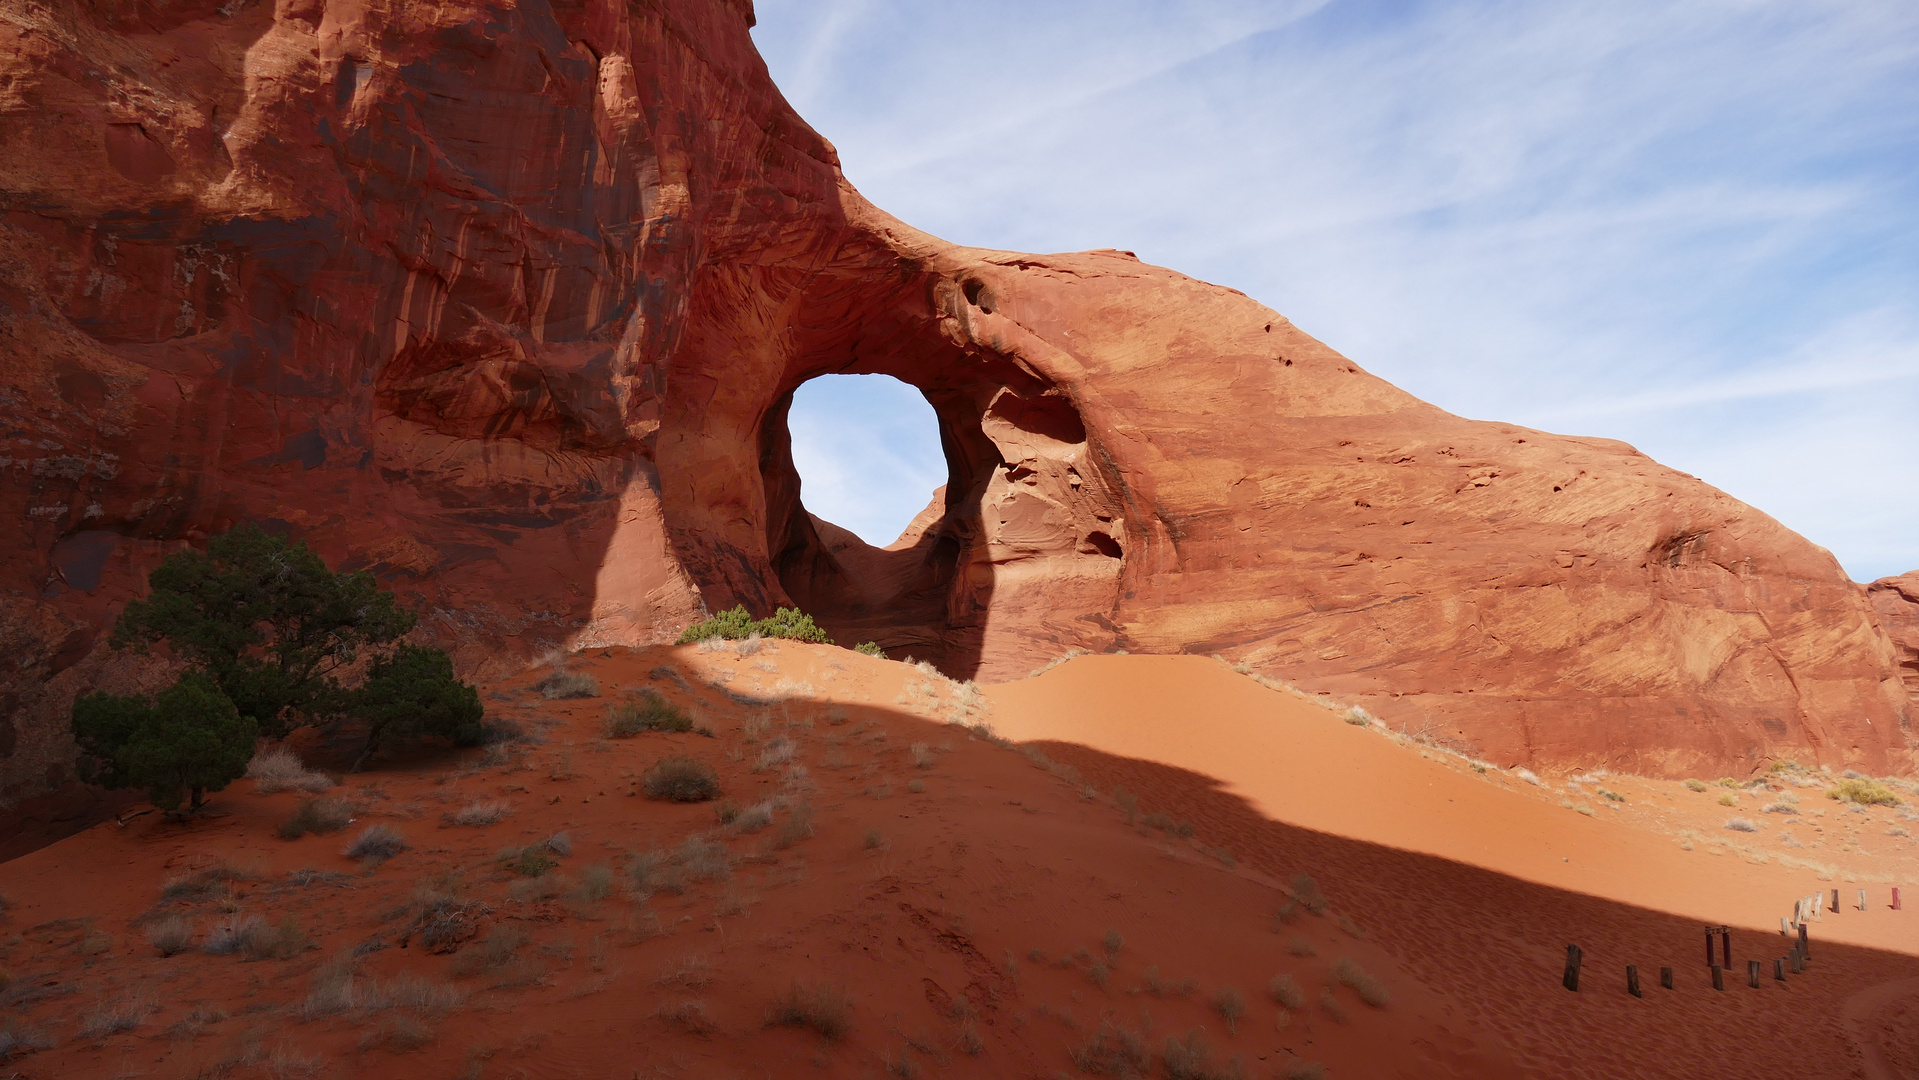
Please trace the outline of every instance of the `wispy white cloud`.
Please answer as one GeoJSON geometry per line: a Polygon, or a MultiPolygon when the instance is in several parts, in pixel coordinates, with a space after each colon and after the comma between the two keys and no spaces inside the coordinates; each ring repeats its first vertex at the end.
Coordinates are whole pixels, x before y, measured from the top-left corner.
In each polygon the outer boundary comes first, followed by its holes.
{"type": "Polygon", "coordinates": [[[957,242],[1037,251],[1113,246],[1262,298],[1370,369],[1461,414],[1624,439],[1773,513],[1831,549],[1860,578],[1919,567],[1919,499],[1907,498],[1919,388],[1911,376],[1919,330],[1919,7],[1904,0],[1635,0],[1535,5],[1514,0],[1339,0],[1288,5],[1256,0],[1067,0],[1046,6],[979,0],[962,10],[917,0],[759,0],[759,44],[804,115],[839,145],[850,177],[882,207],[957,242]]]}

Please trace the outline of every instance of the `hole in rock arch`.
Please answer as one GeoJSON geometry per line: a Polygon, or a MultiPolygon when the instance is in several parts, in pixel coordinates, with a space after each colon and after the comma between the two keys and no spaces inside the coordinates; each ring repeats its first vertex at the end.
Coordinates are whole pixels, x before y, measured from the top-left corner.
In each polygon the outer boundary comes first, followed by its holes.
{"type": "Polygon", "coordinates": [[[920,391],[888,375],[821,375],[796,389],[788,414],[793,464],[801,482],[800,501],[813,518],[851,532],[873,548],[892,546],[925,511],[936,521],[939,510],[932,502],[948,480],[948,465],[940,441],[938,417],[920,391]]]}

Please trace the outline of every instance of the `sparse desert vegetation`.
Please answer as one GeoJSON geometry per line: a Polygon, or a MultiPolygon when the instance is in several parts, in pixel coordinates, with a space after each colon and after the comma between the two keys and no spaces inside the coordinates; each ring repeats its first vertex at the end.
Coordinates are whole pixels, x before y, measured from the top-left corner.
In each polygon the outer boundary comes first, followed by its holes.
{"type": "Polygon", "coordinates": [[[631,699],[608,706],[603,732],[611,738],[630,738],[646,732],[688,732],[694,730],[695,724],[691,715],[655,690],[645,689],[636,693],[631,699]]]}
{"type": "Polygon", "coordinates": [[[852,1002],[843,989],[832,984],[795,982],[774,1001],[768,1021],[769,1025],[805,1027],[830,1042],[837,1042],[846,1038],[852,1027],[852,1002]]]}
{"type": "Polygon", "coordinates": [[[644,789],[649,798],[672,802],[701,802],[718,798],[720,791],[718,776],[711,766],[690,757],[681,755],[665,758],[649,768],[644,777],[644,789]]]}

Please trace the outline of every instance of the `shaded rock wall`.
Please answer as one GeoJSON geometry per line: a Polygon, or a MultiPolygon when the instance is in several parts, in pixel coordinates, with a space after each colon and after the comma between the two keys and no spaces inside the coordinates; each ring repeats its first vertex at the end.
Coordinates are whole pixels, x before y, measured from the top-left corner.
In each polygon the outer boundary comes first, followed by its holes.
{"type": "Polygon", "coordinates": [[[1893,643],[1831,557],[1760,513],[1623,445],[1462,420],[1397,391],[1245,296],[1112,252],[1035,256],[955,247],[888,218],[845,184],[832,149],[781,100],[751,44],[751,5],[734,1],[174,4],[0,0],[0,135],[37,151],[0,160],[0,383],[7,437],[0,494],[0,642],[15,659],[0,681],[0,796],[18,797],[61,784],[69,749],[59,731],[74,690],[145,678],[99,644],[114,614],[166,552],[247,519],[301,535],[338,564],[372,568],[424,610],[423,634],[453,648],[469,673],[517,665],[547,646],[666,640],[704,609],[800,602],[845,640],[875,638],[966,678],[1020,675],[1069,647],[1219,653],[1511,761],[1603,763],[1654,772],[1746,769],[1780,753],[1879,770],[1906,767],[1908,702],[1893,643]],[[920,387],[939,415],[949,483],[902,543],[880,552],[804,512],[784,417],[794,387],[826,372],[884,372],[920,387]]]}

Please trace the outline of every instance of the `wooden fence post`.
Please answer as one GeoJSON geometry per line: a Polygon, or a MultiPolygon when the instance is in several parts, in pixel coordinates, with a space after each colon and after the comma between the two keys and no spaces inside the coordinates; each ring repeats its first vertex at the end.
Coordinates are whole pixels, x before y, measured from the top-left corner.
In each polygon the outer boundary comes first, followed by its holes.
{"type": "Polygon", "coordinates": [[[1785,958],[1774,959],[1774,975],[1775,981],[1785,982],[1787,977],[1785,958]]]}
{"type": "Polygon", "coordinates": [[[1711,976],[1713,988],[1720,991],[1724,991],[1724,969],[1715,963],[1711,968],[1711,976]]]}
{"type": "Polygon", "coordinates": [[[1660,970],[1660,981],[1663,988],[1670,990],[1674,988],[1673,975],[1673,968],[1669,966],[1663,966],[1660,970]]]}
{"type": "Polygon", "coordinates": [[[1798,947],[1802,960],[1802,964],[1809,964],[1810,958],[1808,927],[1802,923],[1799,928],[1798,947]]]}
{"type": "Polygon", "coordinates": [[[1803,957],[1796,946],[1789,954],[1790,969],[1793,974],[1800,974],[1803,970],[1803,957]]]}
{"type": "Polygon", "coordinates": [[[1857,900],[1858,910],[1863,911],[1868,910],[1867,894],[1865,889],[1857,889],[1857,900]]]}
{"type": "Polygon", "coordinates": [[[1568,946],[1564,978],[1563,982],[1566,989],[1573,992],[1578,992],[1579,973],[1583,955],[1581,950],[1576,944],[1568,946]]]}
{"type": "Polygon", "coordinates": [[[1626,969],[1627,979],[1627,989],[1629,994],[1636,997],[1643,997],[1636,966],[1628,965],[1626,969]]]}
{"type": "Polygon", "coordinates": [[[1762,966],[1759,960],[1748,960],[1748,978],[1749,986],[1753,988],[1760,988],[1762,966]]]}
{"type": "Polygon", "coordinates": [[[1901,906],[1899,887],[1895,886],[1891,888],[1891,906],[1892,910],[1900,910],[1901,906]]]}
{"type": "Polygon", "coordinates": [[[1839,913],[1840,909],[1839,891],[1838,887],[1831,890],[1831,909],[1833,913],[1839,913]]]}
{"type": "Polygon", "coordinates": [[[1722,966],[1729,968],[1731,963],[1730,936],[1729,928],[1722,928],[1721,937],[1721,941],[1723,949],[1723,959],[1722,966]]]}

